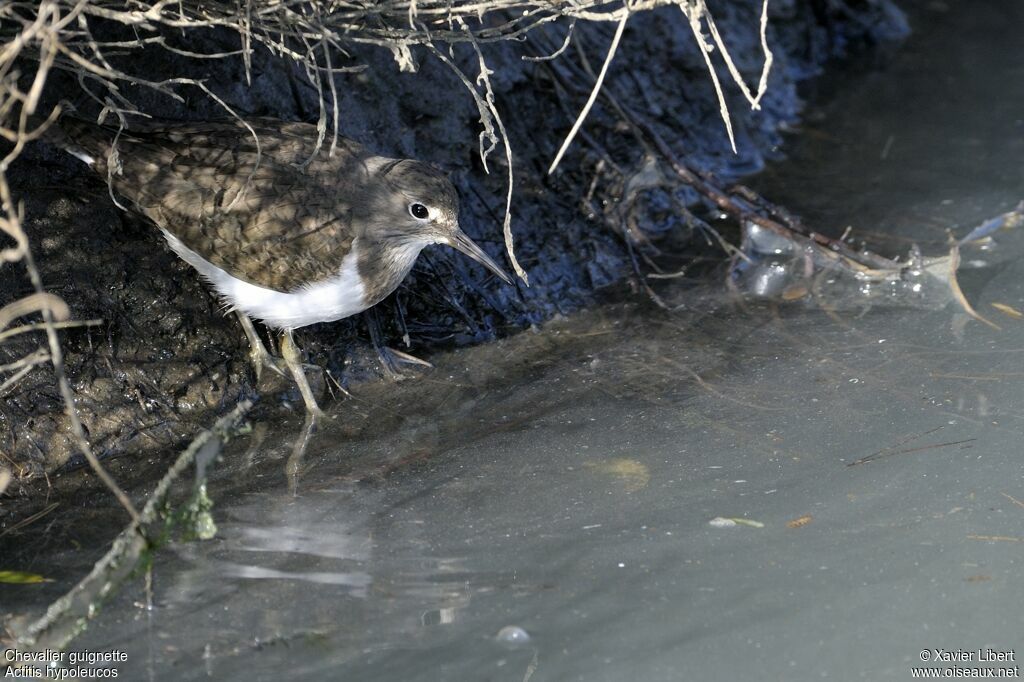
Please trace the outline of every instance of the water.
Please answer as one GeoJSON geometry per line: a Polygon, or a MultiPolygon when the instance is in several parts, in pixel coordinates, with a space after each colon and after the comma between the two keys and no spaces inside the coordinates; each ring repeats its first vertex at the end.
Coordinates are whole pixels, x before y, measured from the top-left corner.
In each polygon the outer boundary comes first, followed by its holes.
{"type": "MultiPolygon", "coordinates": [[[[739,300],[720,282],[661,282],[658,294],[680,309],[668,314],[638,300],[607,306],[501,342],[436,358],[437,368],[413,383],[361,388],[299,458],[292,453],[300,424],[256,424],[252,435],[233,441],[208,483],[218,535],[211,541],[175,544],[156,554],[151,611],[139,580],[116,596],[72,648],[125,651],[119,677],[132,680],[713,680],[908,679],[923,649],[1015,649],[1020,644],[1021,551],[1024,546],[1024,369],[1024,322],[991,304],[1024,309],[1024,237],[1007,230],[968,257],[989,265],[960,272],[964,294],[999,330],[971,319],[956,305],[887,305],[850,295],[827,307],[813,301],[739,300]]],[[[962,236],[977,223],[1013,207],[1024,193],[1024,55],[1004,48],[1018,38],[1022,7],[995,1],[920,5],[913,17],[931,25],[877,70],[830,75],[839,86],[810,110],[808,129],[787,150],[791,158],[757,180],[757,187],[836,237],[849,225],[877,251],[902,256],[916,243],[929,256],[947,252],[947,228],[962,236]]],[[[70,544],[88,532],[82,528],[35,541],[33,569],[59,579],[35,593],[4,591],[4,610],[30,610],[68,588],[89,557],[70,544]]]]}

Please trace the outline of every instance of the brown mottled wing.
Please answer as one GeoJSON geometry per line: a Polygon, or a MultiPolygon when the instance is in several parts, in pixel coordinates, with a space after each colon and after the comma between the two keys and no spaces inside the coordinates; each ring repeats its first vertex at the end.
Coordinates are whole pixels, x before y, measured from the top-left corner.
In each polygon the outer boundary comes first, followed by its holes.
{"type": "MultiPolygon", "coordinates": [[[[366,152],[354,142],[341,139],[333,156],[328,157],[329,137],[313,161],[303,168],[314,151],[317,132],[313,125],[258,120],[252,124],[260,140],[260,152],[250,131],[237,122],[163,125],[155,124],[123,133],[117,143],[117,162],[112,177],[115,190],[134,204],[137,209],[197,253],[239,279],[280,291],[291,291],[305,283],[333,277],[355,238],[352,203],[362,197],[367,178],[366,152]]],[[[62,123],[63,132],[96,158],[98,170],[104,175],[113,131],[81,122],[62,123]]]]}

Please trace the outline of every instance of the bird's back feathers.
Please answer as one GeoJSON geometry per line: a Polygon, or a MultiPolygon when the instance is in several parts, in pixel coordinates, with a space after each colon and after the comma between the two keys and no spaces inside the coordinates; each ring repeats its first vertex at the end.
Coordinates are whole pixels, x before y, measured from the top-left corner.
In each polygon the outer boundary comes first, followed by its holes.
{"type": "Polygon", "coordinates": [[[333,154],[329,154],[330,138],[316,150],[317,128],[308,124],[256,119],[249,122],[253,130],[236,121],[183,124],[142,123],[118,133],[117,129],[63,116],[51,140],[70,151],[93,159],[95,171],[110,178],[115,192],[197,254],[241,280],[279,291],[291,291],[307,283],[325,280],[335,276],[358,234],[359,216],[372,173],[373,157],[357,143],[340,137],[333,154]],[[348,185],[339,193],[339,182],[348,185]]]}

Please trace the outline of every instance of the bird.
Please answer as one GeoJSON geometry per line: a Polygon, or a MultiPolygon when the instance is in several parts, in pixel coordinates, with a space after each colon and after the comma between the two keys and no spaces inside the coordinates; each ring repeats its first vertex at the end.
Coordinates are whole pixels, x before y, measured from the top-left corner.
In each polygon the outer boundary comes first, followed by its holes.
{"type": "Polygon", "coordinates": [[[46,135],[50,142],[72,154],[107,179],[115,195],[158,227],[171,250],[198,272],[239,320],[250,345],[250,357],[258,377],[263,366],[284,373],[256,333],[253,318],[281,334],[280,351],[312,418],[323,416],[305,375],[292,332],[304,326],[346,318],[377,304],[398,287],[426,246],[444,243],[477,261],[510,286],[513,279],[460,228],[458,192],[443,172],[423,161],[379,156],[351,139],[339,136],[334,144],[322,138],[313,124],[264,118],[195,122],[179,122],[148,119],[127,129],[63,115],[46,135]]]}

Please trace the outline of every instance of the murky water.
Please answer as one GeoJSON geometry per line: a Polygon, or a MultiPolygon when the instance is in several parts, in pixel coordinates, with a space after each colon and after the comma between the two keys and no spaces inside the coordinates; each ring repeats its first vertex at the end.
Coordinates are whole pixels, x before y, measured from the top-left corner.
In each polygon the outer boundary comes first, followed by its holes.
{"type": "MultiPolygon", "coordinates": [[[[300,425],[262,425],[233,444],[209,484],[219,533],[212,541],[175,544],[156,555],[152,611],[137,607],[145,596],[138,580],[113,600],[72,648],[125,651],[119,677],[132,680],[707,680],[908,679],[924,648],[1020,650],[1024,516],[1024,322],[1011,312],[1024,309],[1024,236],[1001,231],[992,244],[963,256],[989,265],[960,272],[964,294],[998,329],[970,319],[957,305],[874,306],[854,296],[835,304],[739,300],[718,283],[664,283],[658,293],[684,308],[668,314],[637,301],[596,310],[499,343],[438,358],[437,368],[413,383],[361,390],[312,441],[301,459],[291,455],[300,425]]],[[[904,256],[913,242],[932,255],[946,252],[948,228],[961,237],[982,220],[1012,208],[1024,194],[1024,53],[1014,50],[1024,12],[1015,2],[923,3],[914,17],[934,27],[875,70],[831,75],[836,90],[810,111],[806,129],[787,151],[792,158],[758,179],[758,188],[836,236],[849,224],[878,251],[904,256]]],[[[34,568],[60,576],[73,548],[49,546],[34,568]]],[[[68,581],[42,587],[37,599],[66,590],[76,572],[67,569],[68,581]]],[[[4,607],[26,608],[24,592],[4,607]]]]}

